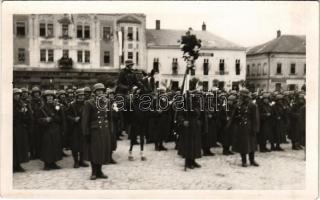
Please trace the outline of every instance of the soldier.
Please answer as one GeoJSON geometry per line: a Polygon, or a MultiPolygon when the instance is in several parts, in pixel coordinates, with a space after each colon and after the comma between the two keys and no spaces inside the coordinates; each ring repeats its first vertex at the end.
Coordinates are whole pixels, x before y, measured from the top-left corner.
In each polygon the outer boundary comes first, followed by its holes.
{"type": "MultiPolygon", "coordinates": [[[[68,120],[66,116],[66,113],[69,108],[70,104],[68,99],[67,98],[67,93],[63,90],[58,90],[57,93],[56,98],[57,96],[57,103],[61,104],[61,110],[63,114],[63,120],[68,120]]],[[[71,134],[72,130],[69,126],[69,123],[66,123],[65,132],[63,133],[61,133],[61,137],[63,146],[66,150],[69,150],[70,149],[72,133],[71,134]]],[[[62,149],[62,153],[63,157],[68,157],[68,156],[62,149]]]]}
{"type": "MultiPolygon", "coordinates": [[[[132,68],[134,64],[131,59],[124,62],[126,67],[120,72],[119,77],[117,83],[116,93],[124,95],[126,102],[130,101],[128,96],[130,92],[131,94],[134,87],[135,89],[139,84],[138,85],[138,80],[135,73],[133,72],[132,68]]],[[[128,107],[124,108],[128,111],[121,111],[122,115],[123,115],[124,125],[124,130],[129,134],[131,127],[131,119],[132,117],[128,107]]],[[[128,106],[128,102],[126,105],[128,106]]]]}
{"type": "MultiPolygon", "coordinates": [[[[163,143],[168,136],[169,135],[171,118],[170,117],[169,109],[167,110],[156,109],[156,104],[158,103],[163,106],[166,103],[164,98],[158,98],[153,102],[155,107],[153,112],[150,112],[151,117],[150,115],[148,118],[150,122],[149,123],[150,127],[149,128],[150,140],[152,140],[155,144],[155,150],[158,151],[167,151],[167,147],[166,149],[163,145],[163,143]]],[[[164,88],[159,88],[158,91],[158,97],[165,94],[165,92],[164,88]]]]}
{"type": "Polygon", "coordinates": [[[73,101],[70,105],[67,111],[67,117],[70,123],[69,122],[69,127],[72,134],[71,133],[72,138],[71,143],[72,154],[74,161],[74,168],[84,167],[88,167],[89,165],[84,162],[83,153],[83,149],[84,137],[82,133],[81,122],[81,117],[83,109],[84,103],[84,89],[77,89],[76,92],[76,101],[73,101]]]}
{"type": "Polygon", "coordinates": [[[233,148],[234,151],[240,153],[242,161],[242,167],[247,167],[247,160],[246,155],[249,154],[250,164],[254,166],[259,166],[254,157],[254,153],[256,149],[256,134],[258,130],[257,127],[257,122],[258,118],[256,109],[258,108],[250,100],[250,95],[249,90],[245,88],[240,90],[240,98],[235,107],[233,111],[231,119],[231,123],[234,123],[236,131],[235,136],[235,142],[233,148]]]}
{"type": "Polygon", "coordinates": [[[301,144],[303,143],[301,135],[301,122],[299,122],[299,121],[301,117],[301,110],[305,105],[303,95],[296,94],[294,101],[293,101],[291,110],[290,115],[291,136],[292,145],[292,149],[295,150],[300,150],[302,149],[301,144]]]}
{"type": "Polygon", "coordinates": [[[187,111],[179,111],[178,115],[178,119],[181,129],[180,128],[181,133],[180,137],[179,135],[178,155],[182,156],[185,160],[185,172],[187,168],[192,169],[202,167],[194,160],[201,157],[201,132],[198,131],[201,130],[201,123],[200,118],[201,120],[200,105],[198,99],[195,97],[191,97],[191,95],[187,93],[186,100],[187,107],[186,108],[187,111]],[[192,101],[193,105],[190,105],[190,98],[194,98],[192,101]]]}
{"type": "Polygon", "coordinates": [[[88,86],[84,88],[85,100],[86,101],[90,99],[91,99],[91,94],[92,90],[91,92],[90,86],[89,88],[88,86]]]}
{"type": "Polygon", "coordinates": [[[211,97],[205,98],[205,107],[204,112],[201,112],[201,119],[203,123],[202,130],[203,134],[202,135],[202,144],[203,156],[212,156],[216,155],[214,153],[210,151],[210,148],[215,147],[213,146],[217,143],[218,123],[218,111],[214,109],[209,111],[208,106],[210,102],[212,104],[210,105],[215,105],[215,99],[211,97]]]}
{"type": "Polygon", "coordinates": [[[91,180],[95,180],[98,178],[109,178],[102,171],[102,164],[110,162],[111,148],[111,138],[110,134],[111,126],[108,114],[105,108],[104,101],[105,100],[104,95],[105,87],[102,83],[98,83],[93,86],[93,92],[95,95],[94,99],[91,99],[85,102],[84,108],[82,114],[82,130],[86,141],[84,151],[84,159],[91,162],[92,174],[90,178],[91,180]]]}
{"type": "Polygon", "coordinates": [[[30,117],[31,115],[30,111],[27,107],[25,103],[22,102],[20,98],[22,93],[21,89],[15,88],[13,88],[13,172],[24,172],[25,170],[21,167],[20,163],[28,162],[29,160],[28,151],[29,153],[28,134],[28,130],[26,124],[28,124],[31,119],[30,117]]]}
{"type": "Polygon", "coordinates": [[[44,170],[59,169],[62,168],[55,163],[62,159],[62,145],[61,132],[64,132],[65,126],[65,122],[63,119],[64,117],[61,108],[60,104],[54,102],[54,94],[52,90],[46,90],[43,95],[45,99],[44,104],[39,110],[36,116],[37,116],[38,121],[41,125],[42,133],[41,154],[40,158],[44,163],[44,170]]]}
{"type": "Polygon", "coordinates": [[[67,100],[68,106],[73,100],[74,102],[74,90],[72,88],[68,88],[70,89],[67,89],[67,100]]]}
{"type": "Polygon", "coordinates": [[[40,158],[41,146],[41,142],[42,132],[40,128],[40,126],[37,120],[36,119],[36,113],[39,113],[40,108],[43,106],[43,102],[41,98],[41,92],[39,88],[39,87],[36,86],[32,88],[31,93],[31,106],[33,113],[33,119],[32,132],[30,140],[31,150],[31,159],[38,159],[40,158]]]}
{"type": "Polygon", "coordinates": [[[301,141],[300,145],[305,147],[306,145],[306,125],[305,127],[306,119],[306,112],[305,97],[303,93],[299,94],[299,100],[301,104],[301,106],[299,110],[299,118],[300,126],[299,124],[300,130],[301,141]]]}
{"type": "Polygon", "coordinates": [[[118,163],[114,160],[112,155],[115,150],[116,150],[117,146],[117,140],[120,136],[120,134],[122,130],[122,123],[120,118],[119,107],[118,109],[117,104],[115,101],[115,97],[114,90],[108,88],[107,91],[107,95],[110,101],[111,108],[109,108],[109,119],[111,123],[111,130],[110,134],[111,142],[111,151],[110,160],[109,164],[114,164],[118,163]]]}
{"type": "Polygon", "coordinates": [[[260,130],[258,137],[259,143],[259,148],[260,152],[270,152],[270,148],[269,150],[266,146],[267,140],[270,140],[272,132],[274,131],[273,128],[273,123],[272,108],[270,105],[270,93],[263,93],[262,97],[262,101],[259,106],[260,120],[261,127],[260,130]]]}
{"type": "Polygon", "coordinates": [[[231,123],[231,115],[237,102],[237,97],[234,95],[229,95],[228,100],[227,106],[225,107],[223,107],[221,118],[223,118],[224,119],[223,128],[224,126],[222,139],[223,149],[223,155],[227,155],[226,156],[235,154],[230,150],[230,148],[233,144],[234,140],[234,134],[235,130],[234,127],[235,127],[233,123],[231,123]]]}
{"type": "Polygon", "coordinates": [[[283,107],[283,95],[281,94],[279,94],[275,96],[276,100],[276,101],[272,108],[273,117],[274,121],[274,130],[270,132],[272,133],[270,140],[271,146],[271,150],[274,151],[283,151],[283,150],[280,145],[282,142],[283,134],[285,134],[285,119],[286,115],[285,111],[283,107]]]}

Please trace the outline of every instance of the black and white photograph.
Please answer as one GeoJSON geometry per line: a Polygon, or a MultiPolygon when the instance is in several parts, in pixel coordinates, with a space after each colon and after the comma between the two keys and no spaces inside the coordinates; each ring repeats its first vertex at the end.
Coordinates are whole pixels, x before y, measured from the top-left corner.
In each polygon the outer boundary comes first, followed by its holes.
{"type": "Polygon", "coordinates": [[[161,198],[217,198],[256,199],[272,195],[277,199],[316,199],[318,194],[318,153],[319,7],[318,2],[306,1],[150,1],[99,1],[39,2],[2,2],[1,35],[2,41],[1,96],[1,193],[6,197],[32,197],[161,198]]]}

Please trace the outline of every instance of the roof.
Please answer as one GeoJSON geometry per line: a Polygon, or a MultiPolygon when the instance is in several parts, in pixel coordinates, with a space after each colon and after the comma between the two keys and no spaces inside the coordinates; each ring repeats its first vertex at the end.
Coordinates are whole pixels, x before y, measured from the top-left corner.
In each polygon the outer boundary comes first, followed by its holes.
{"type": "MultiPolygon", "coordinates": [[[[162,29],[158,30],[154,29],[147,29],[146,33],[147,39],[147,47],[150,48],[180,48],[180,43],[179,45],[178,40],[181,40],[181,36],[186,34],[187,30],[174,30],[162,29]]],[[[232,50],[245,50],[245,48],[238,45],[225,39],[211,33],[207,31],[197,31],[193,30],[192,33],[196,35],[198,39],[202,40],[202,49],[211,49],[232,50]]]]}
{"type": "Polygon", "coordinates": [[[266,43],[253,47],[248,50],[247,55],[253,55],[269,53],[287,53],[302,54],[306,54],[306,36],[304,35],[281,35],[281,36],[270,41],[266,43]]]}

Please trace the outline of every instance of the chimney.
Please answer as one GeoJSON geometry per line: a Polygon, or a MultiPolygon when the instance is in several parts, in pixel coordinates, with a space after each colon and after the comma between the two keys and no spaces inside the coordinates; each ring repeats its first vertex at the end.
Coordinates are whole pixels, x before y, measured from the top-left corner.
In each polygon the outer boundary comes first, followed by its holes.
{"type": "Polygon", "coordinates": [[[206,26],[205,22],[203,22],[202,27],[202,31],[206,31],[206,26]]]}
{"type": "Polygon", "coordinates": [[[279,30],[277,30],[277,37],[278,39],[281,35],[281,31],[279,30]]]}
{"type": "Polygon", "coordinates": [[[156,20],[156,30],[160,30],[160,20],[156,20]]]}

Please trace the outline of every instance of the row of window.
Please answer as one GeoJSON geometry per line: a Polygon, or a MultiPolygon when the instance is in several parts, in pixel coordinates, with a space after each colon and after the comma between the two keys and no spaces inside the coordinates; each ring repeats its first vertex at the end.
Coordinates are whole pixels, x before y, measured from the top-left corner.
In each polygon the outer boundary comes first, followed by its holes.
{"type": "MultiPolygon", "coordinates": [[[[251,68],[250,70],[250,65],[247,65],[247,74],[250,75],[254,76],[255,75],[259,76],[260,74],[260,70],[262,70],[263,70],[263,75],[267,75],[267,65],[265,62],[262,69],[261,69],[260,64],[257,65],[257,69],[255,68],[255,64],[252,64],[251,68]],[[256,71],[256,69],[257,70],[257,74],[256,71]]],[[[296,63],[291,63],[290,66],[290,75],[296,75],[296,63]]],[[[282,63],[277,63],[276,71],[276,75],[282,75],[282,63]]],[[[304,74],[306,74],[306,64],[304,64],[304,74]]]]}
{"type": "MultiPolygon", "coordinates": [[[[42,37],[54,37],[54,24],[52,23],[40,23],[39,26],[39,36],[42,37]]],[[[82,24],[78,24],[76,27],[76,34],[77,38],[82,39],[90,39],[90,25],[82,24]]],[[[16,22],[16,36],[22,37],[26,36],[26,23],[24,22],[16,22]]],[[[134,31],[137,33],[135,35],[135,40],[139,42],[139,29],[137,26],[134,30],[134,27],[128,27],[127,36],[127,40],[134,40],[134,31]]],[[[112,31],[111,27],[107,26],[103,26],[105,27],[102,27],[102,35],[103,39],[108,40],[110,40],[112,36],[112,31]]],[[[61,24],[62,36],[63,37],[69,37],[69,24],[61,24]]],[[[120,27],[123,34],[124,36],[124,27],[120,27]]]]}
{"type": "MultiPolygon", "coordinates": [[[[223,81],[217,81],[219,82],[214,81],[213,80],[212,85],[219,88],[220,89],[224,89],[225,85],[225,82],[223,81]]],[[[178,90],[179,88],[179,81],[171,81],[171,89],[174,90],[178,90]]],[[[209,81],[202,81],[202,87],[204,91],[208,91],[209,87],[209,81]]],[[[237,82],[232,82],[232,89],[237,90],[239,89],[239,83],[237,82]]],[[[193,83],[190,79],[189,84],[189,88],[193,88],[195,87],[194,82],[193,83]]],[[[156,87],[159,87],[159,81],[156,81],[156,87]]]]}
{"type": "MultiPolygon", "coordinates": [[[[54,62],[54,50],[52,49],[40,49],[40,62],[54,62]]],[[[77,62],[80,63],[90,63],[90,51],[86,50],[78,50],[77,53],[77,62]]],[[[26,50],[23,48],[19,48],[18,51],[18,55],[17,53],[19,63],[25,63],[26,59],[26,50]]],[[[106,65],[111,63],[111,60],[110,51],[104,51],[103,54],[103,61],[106,65]]],[[[69,50],[63,50],[63,56],[65,57],[69,57],[69,50]]],[[[133,59],[133,52],[128,52],[127,57],[127,59],[133,59]]],[[[136,52],[136,63],[138,66],[139,62],[139,52],[136,52]]],[[[122,59],[122,64],[124,63],[124,59],[122,59]]]]}
{"type": "MultiPolygon", "coordinates": [[[[227,74],[225,70],[225,64],[224,59],[220,59],[219,62],[219,75],[222,75],[227,74]]],[[[203,75],[208,75],[209,73],[209,59],[204,59],[203,62],[203,75]]],[[[172,61],[172,72],[173,74],[177,74],[178,72],[178,60],[177,58],[173,58],[172,61]]],[[[154,58],[153,63],[153,69],[155,72],[159,72],[159,64],[160,66],[159,58],[154,58]]],[[[240,65],[240,60],[238,59],[236,59],[235,65],[235,69],[236,75],[240,75],[240,70],[241,72],[240,65]]],[[[191,75],[195,75],[195,69],[192,69],[191,71],[191,75]]]]}

